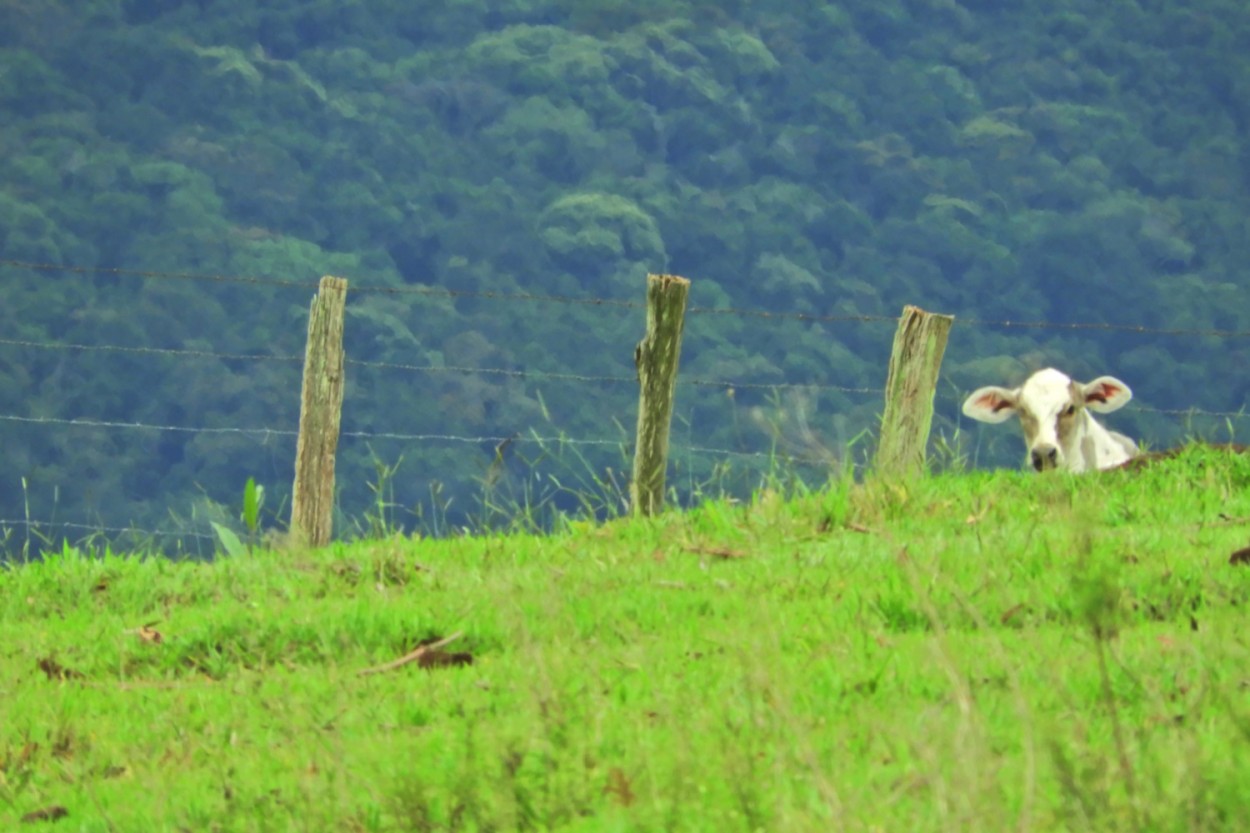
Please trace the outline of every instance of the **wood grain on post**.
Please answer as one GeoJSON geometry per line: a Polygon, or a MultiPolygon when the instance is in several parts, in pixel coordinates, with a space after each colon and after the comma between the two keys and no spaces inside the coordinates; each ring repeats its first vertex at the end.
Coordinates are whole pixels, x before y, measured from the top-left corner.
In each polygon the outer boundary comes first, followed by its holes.
{"type": "Polygon", "coordinates": [[[933,414],[933,403],[942,360],[953,321],[953,316],[930,313],[909,305],[904,307],[890,357],[881,432],[874,466],[877,473],[889,476],[910,477],[924,473],[926,462],[926,450],[933,414]]]}
{"type": "Polygon", "coordinates": [[[295,474],[292,498],[291,535],[302,545],[316,547],[327,545],[331,539],[334,496],[336,450],[339,437],[344,383],[343,331],[347,281],[341,278],[327,276],[322,278],[310,312],[303,382],[295,474]]]}
{"type": "Polygon", "coordinates": [[[631,504],[634,514],[653,515],[659,511],[663,504],[673,400],[684,322],[684,316],[690,283],[686,278],[670,275],[648,275],[646,334],[634,352],[640,387],[640,396],[634,464],[631,485],[631,504]]]}

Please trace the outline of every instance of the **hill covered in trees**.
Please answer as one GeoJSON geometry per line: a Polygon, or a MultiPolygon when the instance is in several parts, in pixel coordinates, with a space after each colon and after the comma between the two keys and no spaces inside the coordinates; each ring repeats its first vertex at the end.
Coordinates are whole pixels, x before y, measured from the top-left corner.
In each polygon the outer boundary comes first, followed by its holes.
{"type": "MultiPolygon", "coordinates": [[[[383,497],[436,521],[463,522],[485,488],[540,497],[589,478],[620,480],[619,448],[522,441],[531,436],[628,441],[637,391],[628,383],[541,376],[629,377],[642,322],[637,308],[498,299],[482,292],[640,301],[645,272],[671,271],[693,279],[692,306],[787,313],[785,317],[698,313],[688,320],[683,376],[728,384],[681,386],[675,444],[834,459],[876,425],[885,367],[893,317],[906,302],[956,315],[936,428],[978,463],[1016,461],[1018,438],[957,424],[959,393],[1052,363],[1083,377],[1112,372],[1131,383],[1143,407],[1114,417],[1116,426],[1158,446],[1218,424],[1162,411],[1241,409],[1248,393],[1246,338],[1104,329],[1003,327],[1002,320],[1250,331],[1250,152],[1250,9],[1238,0],[997,3],[984,0],[848,0],[836,3],[577,0],[402,2],[97,0],[0,0],[0,416],[208,428],[295,428],[300,363],[225,358],[234,355],[298,356],[311,292],[282,284],[142,278],[116,269],[298,281],[336,273],[354,285],[346,334],[350,365],[340,468],[344,510],[357,517],[377,500],[378,466],[400,463],[383,497]],[[217,357],[31,347],[31,343],[199,350],[217,357]],[[372,435],[452,435],[473,440],[398,439],[372,435]]],[[[265,483],[273,511],[289,490],[294,443],[290,435],[97,428],[0,420],[0,516],[172,526],[236,501],[247,476],[265,483]]],[[[676,485],[686,493],[751,465],[753,458],[678,452],[676,485]]]]}

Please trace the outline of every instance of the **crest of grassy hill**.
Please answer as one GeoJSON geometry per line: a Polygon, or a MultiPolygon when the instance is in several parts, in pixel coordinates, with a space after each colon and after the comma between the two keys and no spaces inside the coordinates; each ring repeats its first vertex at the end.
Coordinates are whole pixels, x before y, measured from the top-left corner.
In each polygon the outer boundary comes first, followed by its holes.
{"type": "Polygon", "coordinates": [[[941,475],[910,485],[833,483],[827,490],[786,496],[762,491],[751,503],[715,502],[655,519],[569,525],[557,534],[367,541],[310,552],[267,552],[204,563],[76,552],[0,571],[0,827],[59,816],[79,830],[1186,830],[1237,829],[1250,814],[1250,640],[1245,625],[1250,569],[1236,553],[1250,543],[1250,459],[1197,447],[1147,468],[1078,477],[1003,472],[941,475]],[[400,666],[421,641],[456,638],[400,666]]]}

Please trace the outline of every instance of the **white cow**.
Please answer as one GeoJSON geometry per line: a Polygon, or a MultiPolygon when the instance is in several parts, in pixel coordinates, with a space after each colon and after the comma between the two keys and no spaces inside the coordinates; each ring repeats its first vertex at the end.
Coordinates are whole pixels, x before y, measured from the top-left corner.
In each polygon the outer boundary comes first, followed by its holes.
{"type": "Polygon", "coordinates": [[[1107,430],[1088,411],[1109,412],[1119,409],[1131,399],[1132,393],[1127,385],[1114,377],[1102,376],[1086,384],[1075,382],[1067,375],[1052,368],[1036,372],[1019,388],[1011,390],[995,386],[983,387],[972,393],[963,404],[962,412],[970,418],[989,423],[1003,422],[1014,414],[1020,417],[1027,447],[1027,460],[1037,472],[1056,468],[1078,472],[1115,467],[1139,454],[1136,444],[1126,436],[1107,430]]]}

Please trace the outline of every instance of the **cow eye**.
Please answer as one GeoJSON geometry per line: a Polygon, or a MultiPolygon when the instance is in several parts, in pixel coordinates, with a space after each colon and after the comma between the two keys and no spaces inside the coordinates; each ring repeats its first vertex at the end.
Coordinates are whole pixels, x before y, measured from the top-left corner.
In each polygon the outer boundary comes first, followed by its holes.
{"type": "Polygon", "coordinates": [[[1076,406],[1073,404],[1069,404],[1062,414],[1065,416],[1073,416],[1076,411],[1076,406]]]}

